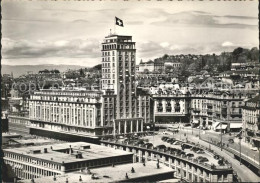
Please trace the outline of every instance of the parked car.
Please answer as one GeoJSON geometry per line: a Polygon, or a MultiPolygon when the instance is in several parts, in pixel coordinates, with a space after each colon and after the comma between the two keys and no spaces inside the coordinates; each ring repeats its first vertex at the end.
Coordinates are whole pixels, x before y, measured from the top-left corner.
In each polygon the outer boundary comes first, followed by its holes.
{"type": "Polygon", "coordinates": [[[177,141],[176,141],[172,144],[175,145],[181,145],[181,142],[177,141]]]}
{"type": "Polygon", "coordinates": [[[195,152],[198,154],[202,154],[206,153],[202,150],[199,150],[195,152]]]}
{"type": "Polygon", "coordinates": [[[144,146],[148,149],[152,149],[153,148],[153,144],[151,143],[146,143],[144,146]]]}
{"type": "Polygon", "coordinates": [[[190,153],[186,154],[187,157],[194,157],[194,154],[190,153]]]}
{"type": "Polygon", "coordinates": [[[160,139],[163,141],[166,141],[169,137],[164,136],[160,139]]]}
{"type": "Polygon", "coordinates": [[[219,155],[214,155],[214,159],[218,159],[216,160],[220,159],[220,156],[219,155]]]}
{"type": "Polygon", "coordinates": [[[160,150],[162,149],[166,149],[166,146],[164,145],[159,145],[155,147],[160,150]]]}
{"type": "Polygon", "coordinates": [[[182,144],[182,148],[185,149],[189,149],[193,147],[187,144],[182,144]]]}
{"type": "Polygon", "coordinates": [[[172,140],[171,143],[172,144],[178,140],[172,140]]]}
{"type": "Polygon", "coordinates": [[[194,146],[190,149],[194,152],[196,152],[201,149],[195,146],[194,146]]]}
{"type": "Polygon", "coordinates": [[[164,131],[163,134],[166,135],[171,135],[173,134],[166,131],[164,131]]]}
{"type": "Polygon", "coordinates": [[[250,149],[254,151],[255,151],[259,150],[255,147],[251,147],[250,149]]]}
{"type": "Polygon", "coordinates": [[[208,158],[205,157],[201,159],[200,158],[199,162],[208,162],[209,161],[208,158]]]}
{"type": "Polygon", "coordinates": [[[166,142],[168,143],[172,143],[176,140],[173,138],[169,138],[169,140],[168,138],[166,142]]]}
{"type": "Polygon", "coordinates": [[[199,162],[205,162],[209,161],[206,157],[200,156],[196,158],[199,162]]]}

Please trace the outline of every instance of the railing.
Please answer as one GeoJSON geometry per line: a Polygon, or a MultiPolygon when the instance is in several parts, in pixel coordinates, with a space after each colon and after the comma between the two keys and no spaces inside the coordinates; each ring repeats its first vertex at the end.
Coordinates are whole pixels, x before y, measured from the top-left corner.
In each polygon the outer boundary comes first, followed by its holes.
{"type": "MultiPolygon", "coordinates": [[[[212,171],[215,170],[233,170],[231,165],[228,162],[225,166],[221,166],[215,165],[213,166],[206,163],[200,162],[195,159],[181,155],[177,154],[176,152],[172,153],[169,151],[161,149],[153,148],[154,149],[149,149],[140,145],[139,146],[134,144],[128,144],[125,142],[117,143],[119,142],[109,141],[101,141],[102,144],[102,142],[104,143],[113,144],[116,146],[125,146],[130,148],[134,148],[140,150],[148,151],[151,153],[164,155],[169,156],[173,158],[185,161],[185,163],[191,163],[206,169],[208,169],[212,171]]],[[[190,144],[193,145],[195,144],[190,144]]]]}
{"type": "MultiPolygon", "coordinates": [[[[245,155],[241,153],[241,159],[242,159],[247,162],[254,166],[254,167],[259,168],[259,163],[256,162],[249,158],[245,155]]],[[[222,148],[231,153],[239,157],[240,157],[240,152],[232,148],[228,147],[222,145],[222,148]]],[[[219,144],[214,141],[210,141],[206,139],[201,138],[201,140],[206,141],[204,142],[210,143],[216,146],[221,147],[221,144],[219,144]]]]}

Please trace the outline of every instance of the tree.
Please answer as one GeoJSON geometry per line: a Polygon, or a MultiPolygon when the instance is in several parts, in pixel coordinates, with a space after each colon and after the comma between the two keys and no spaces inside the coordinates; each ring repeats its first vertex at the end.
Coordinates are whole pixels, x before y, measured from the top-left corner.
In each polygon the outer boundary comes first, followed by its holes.
{"type": "Polygon", "coordinates": [[[255,47],[251,49],[250,52],[250,59],[256,61],[260,60],[259,59],[259,51],[257,47],[255,47]]]}
{"type": "Polygon", "coordinates": [[[82,68],[80,70],[80,76],[85,77],[85,74],[82,68]]]}
{"type": "Polygon", "coordinates": [[[161,58],[164,60],[168,59],[169,55],[167,54],[166,54],[161,58]]]}

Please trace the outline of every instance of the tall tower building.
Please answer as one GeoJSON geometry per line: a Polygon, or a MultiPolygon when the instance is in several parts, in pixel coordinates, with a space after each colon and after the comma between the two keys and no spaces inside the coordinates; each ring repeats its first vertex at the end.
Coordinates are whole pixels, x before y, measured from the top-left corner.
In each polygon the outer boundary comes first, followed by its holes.
{"type": "MultiPolygon", "coordinates": [[[[142,118],[136,118],[136,97],[135,74],[136,70],[135,66],[136,62],[136,55],[135,42],[132,41],[132,36],[110,35],[105,38],[102,44],[102,89],[105,93],[113,91],[113,93],[115,96],[115,104],[116,104],[114,109],[115,113],[114,126],[114,133],[120,134],[121,133],[130,133],[142,131],[143,127],[143,122],[142,118]]],[[[107,106],[110,106],[109,102],[107,106]]],[[[108,110],[108,115],[110,115],[109,112],[108,110]]]]}

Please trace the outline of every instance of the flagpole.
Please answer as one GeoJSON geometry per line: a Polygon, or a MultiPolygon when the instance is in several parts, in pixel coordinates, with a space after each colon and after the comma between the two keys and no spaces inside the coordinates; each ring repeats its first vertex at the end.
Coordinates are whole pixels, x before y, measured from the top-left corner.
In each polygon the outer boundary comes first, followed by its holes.
{"type": "Polygon", "coordinates": [[[114,34],[116,34],[116,25],[115,27],[116,23],[116,17],[114,20],[114,34]]]}

